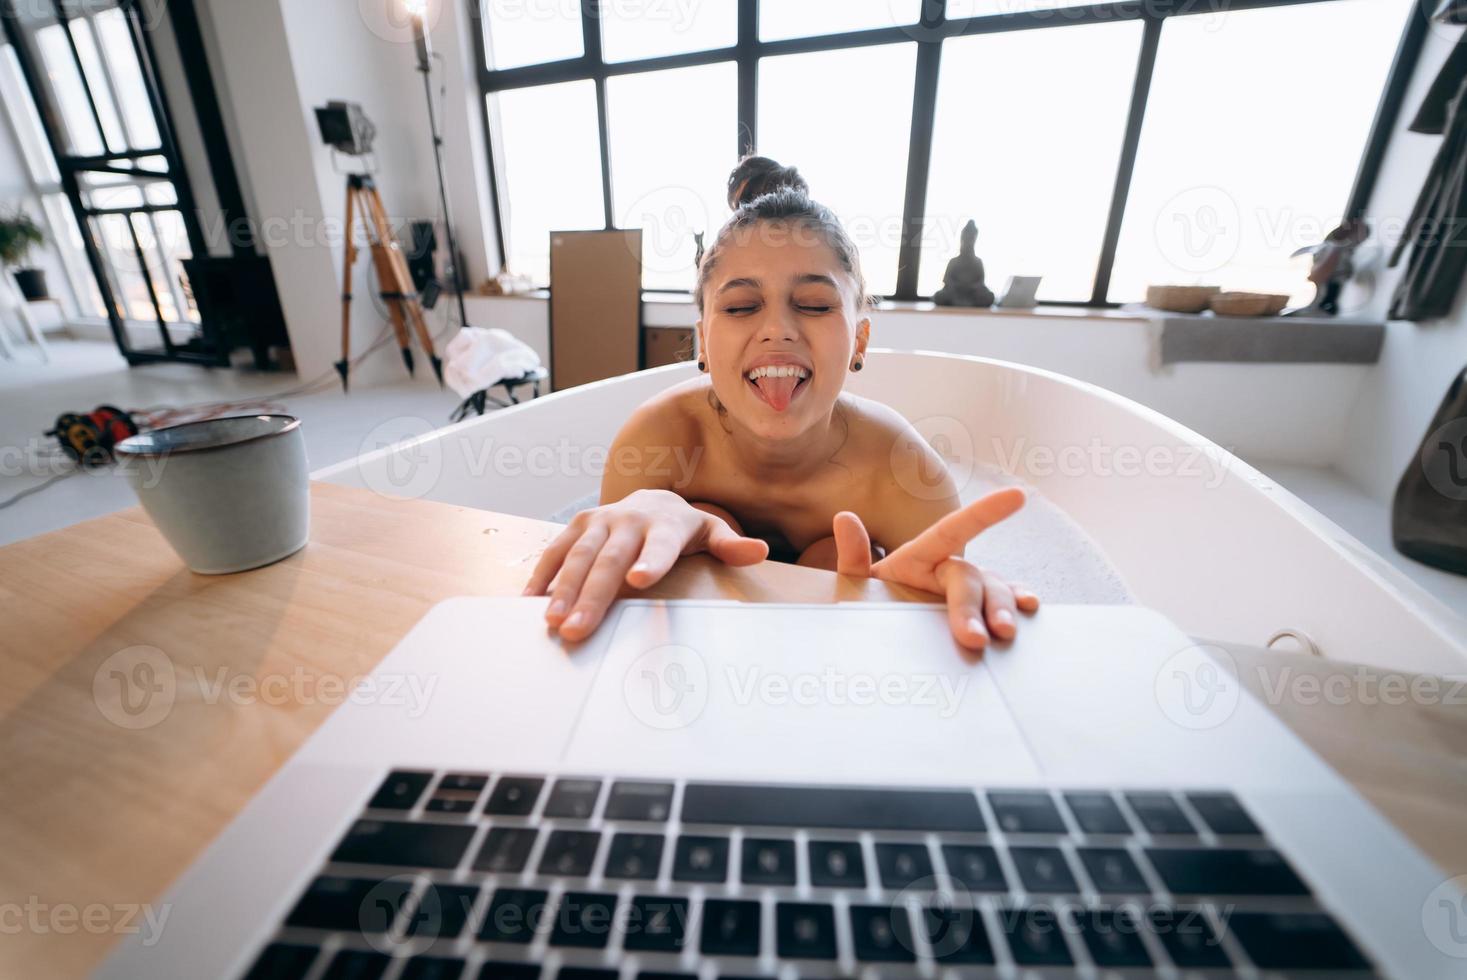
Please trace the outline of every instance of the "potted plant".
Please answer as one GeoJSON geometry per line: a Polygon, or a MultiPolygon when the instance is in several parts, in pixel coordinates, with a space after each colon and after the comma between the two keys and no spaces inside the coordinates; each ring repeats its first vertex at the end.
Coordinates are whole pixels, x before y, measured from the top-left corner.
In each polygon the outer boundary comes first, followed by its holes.
{"type": "Polygon", "coordinates": [[[47,299],[48,291],[44,270],[22,266],[33,247],[43,245],[46,240],[43,230],[23,209],[18,209],[7,215],[0,215],[0,263],[13,271],[19,288],[27,300],[47,299]]]}

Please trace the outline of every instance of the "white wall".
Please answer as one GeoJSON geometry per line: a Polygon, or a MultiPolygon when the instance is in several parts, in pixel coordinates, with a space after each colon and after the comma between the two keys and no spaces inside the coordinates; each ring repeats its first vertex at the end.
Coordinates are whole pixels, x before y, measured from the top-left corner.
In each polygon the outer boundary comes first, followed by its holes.
{"type": "MultiPolygon", "coordinates": [[[[1449,384],[1467,363],[1467,291],[1464,287],[1450,316],[1442,320],[1417,323],[1390,320],[1380,363],[1367,375],[1348,419],[1348,440],[1337,460],[1338,468],[1375,498],[1388,502],[1404,469],[1412,459],[1449,384]]],[[[1409,217],[1420,187],[1443,137],[1407,132],[1426,92],[1464,28],[1433,24],[1387,151],[1367,215],[1375,229],[1401,228],[1409,217]]],[[[1401,268],[1380,271],[1368,306],[1373,316],[1384,317],[1401,272],[1401,268]]],[[[1397,239],[1392,236],[1381,243],[1388,253],[1397,239]]]]}

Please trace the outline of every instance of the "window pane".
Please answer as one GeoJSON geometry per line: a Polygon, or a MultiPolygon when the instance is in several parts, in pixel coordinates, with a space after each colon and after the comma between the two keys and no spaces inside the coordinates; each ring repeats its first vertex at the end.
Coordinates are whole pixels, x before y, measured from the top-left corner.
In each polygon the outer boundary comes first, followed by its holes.
{"type": "Polygon", "coordinates": [[[152,297],[142,272],[127,216],[113,214],[94,218],[100,230],[100,246],[110,267],[110,274],[117,277],[112,289],[122,317],[140,321],[156,321],[157,315],[152,303],[152,297]]]}
{"type": "Polygon", "coordinates": [[[56,246],[61,255],[81,316],[98,317],[105,316],[105,308],[86,256],[84,244],[73,213],[65,196],[61,194],[47,194],[42,199],[56,246]]]}
{"type": "Polygon", "coordinates": [[[56,23],[39,29],[34,36],[50,85],[52,94],[60,111],[71,151],[78,155],[89,156],[100,155],[105,151],[64,28],[56,23]]]}
{"type": "Polygon", "coordinates": [[[879,295],[894,292],[901,237],[916,44],[901,44],[767,58],[760,62],[758,150],[783,164],[796,166],[809,182],[812,196],[835,211],[860,249],[868,288],[879,295]]]}
{"type": "Polygon", "coordinates": [[[60,186],[60,177],[44,129],[21,70],[14,49],[8,45],[0,46],[0,97],[15,129],[33,182],[48,187],[60,186]]]}
{"type": "Polygon", "coordinates": [[[605,3],[600,6],[603,53],[607,62],[618,62],[733,46],[737,40],[737,0],[700,0],[692,3],[605,3]]]}
{"type": "Polygon", "coordinates": [[[584,52],[580,5],[576,0],[486,0],[487,55],[490,69],[505,69],[580,57],[584,52]]]}
{"type": "Polygon", "coordinates": [[[1135,21],[971,36],[944,42],[918,289],[925,296],[939,289],[948,260],[958,253],[961,228],[971,217],[979,228],[977,253],[984,262],[988,286],[999,296],[1010,275],[1042,275],[1041,295],[1054,300],[1087,300],[1091,297],[1133,85],[1142,25],[1135,21]],[[1004,98],[979,98],[990,93],[1008,93],[1004,98]]]}
{"type": "Polygon", "coordinates": [[[177,322],[180,318],[170,273],[165,268],[158,241],[149,214],[132,214],[131,221],[146,260],[148,272],[164,321],[177,322]]]}
{"type": "Polygon", "coordinates": [[[888,27],[913,25],[919,22],[921,0],[762,0],[759,9],[759,30],[761,39],[768,40],[829,34],[888,27]]]}
{"type": "Polygon", "coordinates": [[[1296,247],[1317,242],[1340,220],[1408,8],[1403,0],[1342,0],[1334,2],[1171,18],[1164,23],[1138,157],[1123,224],[1109,299],[1123,302],[1143,299],[1148,284],[1201,283],[1236,289],[1289,294],[1294,304],[1311,298],[1307,258],[1289,259],[1296,247]],[[1326,36],[1351,38],[1347,70],[1341,69],[1339,49],[1300,41],[1326,36]]]}
{"type": "Polygon", "coordinates": [[[504,171],[502,207],[509,267],[514,273],[530,276],[539,287],[549,283],[549,232],[604,227],[598,128],[594,83],[588,80],[500,92],[490,96],[491,109],[498,121],[498,145],[503,149],[504,171]]]}
{"type": "Polygon", "coordinates": [[[87,19],[79,18],[69,22],[69,26],[85,75],[85,79],[100,117],[109,150],[118,151],[127,149],[127,143],[94,40],[87,19]]]}
{"type": "MultiPolygon", "coordinates": [[[[1094,0],[947,0],[947,19],[954,20],[968,17],[1035,12],[1046,10],[1090,5],[1094,0]]],[[[1056,22],[1063,22],[1065,15],[1057,15],[1052,19],[1056,22]]]]}
{"type": "Polygon", "coordinates": [[[619,228],[643,228],[643,285],[650,289],[691,289],[694,284],[695,232],[707,232],[709,241],[728,216],[724,182],[735,161],[737,102],[737,68],[731,63],[608,78],[608,103],[614,211],[619,228]],[[667,152],[669,126],[676,129],[678,152],[667,152]]]}
{"type": "Polygon", "coordinates": [[[139,149],[147,149],[160,145],[160,137],[140,68],[124,16],[119,9],[103,11],[95,17],[95,23],[103,48],[104,55],[115,85],[132,147],[139,149]]]}

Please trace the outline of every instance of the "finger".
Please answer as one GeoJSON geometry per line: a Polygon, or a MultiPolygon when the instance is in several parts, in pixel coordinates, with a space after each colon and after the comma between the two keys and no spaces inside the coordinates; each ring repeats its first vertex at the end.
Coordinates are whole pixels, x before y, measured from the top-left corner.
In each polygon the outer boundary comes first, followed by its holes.
{"type": "Polygon", "coordinates": [[[712,556],[731,566],[741,566],[757,564],[765,560],[769,552],[768,543],[758,539],[739,535],[722,519],[710,515],[706,541],[704,547],[712,556]]]}
{"type": "Polygon", "coordinates": [[[566,555],[582,533],[582,527],[572,526],[567,528],[550,543],[542,554],[525,587],[523,594],[529,596],[543,595],[560,568],[566,555]]]}
{"type": "Polygon", "coordinates": [[[654,524],[648,532],[640,554],[626,577],[627,584],[639,589],[645,589],[659,581],[669,572],[679,558],[686,543],[684,533],[661,524],[654,524]]]}
{"type": "Polygon", "coordinates": [[[847,510],[836,514],[833,521],[833,535],[835,539],[837,554],[837,573],[843,575],[865,577],[870,577],[872,570],[872,556],[869,535],[858,515],[847,510]]]}
{"type": "Polygon", "coordinates": [[[559,634],[567,640],[578,641],[587,637],[599,626],[609,606],[616,598],[629,569],[642,550],[645,532],[641,526],[623,524],[612,531],[600,549],[584,580],[570,613],[559,627],[559,634]]]}
{"type": "Polygon", "coordinates": [[[1020,612],[1031,614],[1037,611],[1040,605],[1040,598],[1036,593],[1024,586],[1018,585],[1011,585],[1015,597],[1016,607],[1020,612]]]}
{"type": "Polygon", "coordinates": [[[1021,489],[1014,487],[994,492],[942,518],[915,539],[902,547],[916,558],[935,563],[948,556],[961,555],[967,543],[985,530],[1010,516],[1023,506],[1026,497],[1021,489]]]}
{"type": "Polygon", "coordinates": [[[982,573],[973,565],[960,559],[949,559],[937,567],[936,576],[945,594],[951,632],[958,643],[966,650],[979,654],[988,645],[989,635],[983,620],[984,583],[982,573]]]}
{"type": "Polygon", "coordinates": [[[553,627],[558,628],[574,604],[584,581],[607,536],[606,528],[598,524],[588,527],[569,549],[552,585],[551,598],[546,611],[546,620],[553,627]]]}
{"type": "Polygon", "coordinates": [[[983,578],[984,586],[984,609],[986,622],[991,635],[997,639],[1006,640],[1012,639],[1017,632],[1016,607],[1016,598],[1013,589],[1005,582],[995,576],[986,574],[983,578]]]}

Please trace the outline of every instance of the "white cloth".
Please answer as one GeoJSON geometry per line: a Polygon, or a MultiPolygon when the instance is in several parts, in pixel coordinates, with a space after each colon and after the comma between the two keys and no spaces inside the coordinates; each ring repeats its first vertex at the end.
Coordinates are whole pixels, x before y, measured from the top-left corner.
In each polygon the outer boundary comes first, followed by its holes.
{"type": "Polygon", "coordinates": [[[446,361],[444,376],[445,383],[461,397],[466,398],[503,380],[518,378],[542,366],[540,359],[533,349],[502,329],[465,327],[454,337],[445,350],[446,361]]]}

